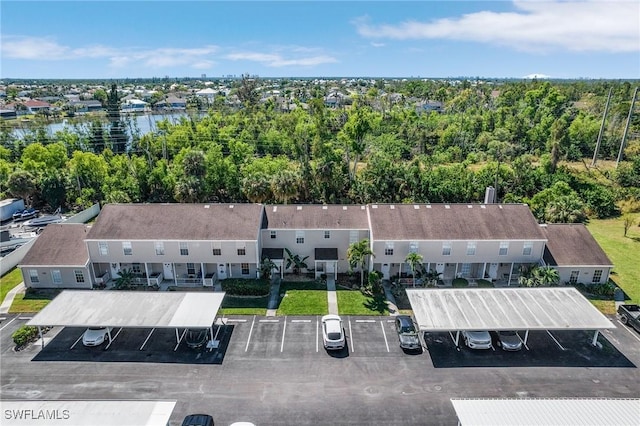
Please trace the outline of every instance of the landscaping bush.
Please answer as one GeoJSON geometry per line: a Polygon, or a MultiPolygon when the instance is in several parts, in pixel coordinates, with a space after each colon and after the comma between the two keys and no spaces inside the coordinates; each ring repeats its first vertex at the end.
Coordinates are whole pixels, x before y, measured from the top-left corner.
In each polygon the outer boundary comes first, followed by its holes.
{"type": "Polygon", "coordinates": [[[612,299],[617,286],[610,281],[605,283],[585,285],[585,284],[580,283],[574,285],[580,292],[596,296],[603,298],[612,299]]]}
{"type": "Polygon", "coordinates": [[[221,281],[222,288],[227,294],[237,296],[265,296],[269,294],[270,290],[270,285],[268,280],[264,279],[226,279],[221,281]]]}
{"type": "Polygon", "coordinates": [[[21,347],[25,345],[31,341],[35,340],[38,334],[38,330],[37,327],[29,326],[24,325],[15,331],[12,335],[13,340],[17,347],[21,347]]]}
{"type": "Polygon", "coordinates": [[[482,279],[478,279],[476,282],[478,287],[481,288],[494,288],[494,286],[492,282],[488,280],[482,279]]]}
{"type": "Polygon", "coordinates": [[[468,287],[468,280],[464,278],[457,278],[453,280],[452,286],[455,288],[459,288],[468,287]]]}

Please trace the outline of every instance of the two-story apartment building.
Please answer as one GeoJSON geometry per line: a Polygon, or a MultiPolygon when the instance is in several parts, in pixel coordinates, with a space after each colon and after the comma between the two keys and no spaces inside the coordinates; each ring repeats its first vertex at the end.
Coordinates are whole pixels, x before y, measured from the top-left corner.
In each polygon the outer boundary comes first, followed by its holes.
{"type": "Polygon", "coordinates": [[[528,207],[523,204],[374,204],[369,206],[372,248],[376,255],[373,269],[380,271],[386,279],[393,275],[407,273],[411,270],[405,260],[410,251],[422,255],[425,271],[433,270],[441,274],[443,280],[451,280],[457,277],[502,280],[508,283],[517,278],[520,265],[538,264],[543,254],[546,238],[528,207]]]}

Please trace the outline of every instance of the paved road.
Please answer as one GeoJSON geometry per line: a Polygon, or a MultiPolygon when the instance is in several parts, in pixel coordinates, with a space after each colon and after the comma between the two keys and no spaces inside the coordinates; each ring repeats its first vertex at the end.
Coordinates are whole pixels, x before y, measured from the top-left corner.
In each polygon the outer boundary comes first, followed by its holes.
{"type": "Polygon", "coordinates": [[[171,425],[178,425],[185,414],[204,411],[213,415],[218,426],[242,420],[261,425],[295,424],[300,425],[348,424],[355,425],[407,425],[456,424],[456,417],[449,400],[453,397],[638,397],[640,393],[640,335],[620,325],[599,338],[600,347],[589,346],[591,333],[530,333],[529,351],[518,352],[456,350],[448,334],[430,334],[426,335],[427,351],[410,355],[399,349],[390,317],[343,317],[349,347],[336,354],[327,353],[322,347],[318,317],[233,317],[217,331],[222,344],[218,351],[197,353],[187,350],[182,343],[174,353],[175,333],[170,330],[154,331],[144,351],[138,349],[149,334],[149,330],[123,330],[109,349],[85,348],[78,344],[69,349],[82,333],[81,329],[54,329],[47,335],[51,340],[43,351],[34,345],[16,354],[10,341],[10,333],[26,321],[25,317],[6,316],[0,323],[0,398],[8,399],[174,399],[178,401],[171,420],[171,425]]]}

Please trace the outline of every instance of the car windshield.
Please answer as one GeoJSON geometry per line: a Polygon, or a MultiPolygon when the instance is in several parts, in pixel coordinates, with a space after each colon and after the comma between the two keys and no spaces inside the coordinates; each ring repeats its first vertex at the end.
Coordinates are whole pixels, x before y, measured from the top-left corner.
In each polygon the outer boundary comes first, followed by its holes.
{"type": "Polygon", "coordinates": [[[502,336],[515,336],[516,332],[514,331],[501,331],[499,334],[502,336]]]}
{"type": "Polygon", "coordinates": [[[105,328],[103,327],[90,327],[89,330],[96,331],[102,330],[105,328]]]}
{"type": "Polygon", "coordinates": [[[403,326],[401,329],[401,333],[404,334],[415,334],[415,330],[413,326],[403,326]]]}
{"type": "Polygon", "coordinates": [[[341,337],[341,333],[339,332],[328,332],[327,335],[328,339],[333,340],[339,340],[341,337]]]}

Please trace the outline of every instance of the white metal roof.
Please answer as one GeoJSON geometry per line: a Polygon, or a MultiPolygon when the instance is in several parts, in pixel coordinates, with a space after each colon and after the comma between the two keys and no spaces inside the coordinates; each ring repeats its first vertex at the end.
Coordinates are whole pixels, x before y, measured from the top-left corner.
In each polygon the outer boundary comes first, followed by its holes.
{"type": "Polygon", "coordinates": [[[69,400],[49,401],[38,400],[18,401],[5,401],[0,401],[0,412],[2,412],[2,426],[25,426],[58,424],[68,426],[82,426],[86,425],[101,426],[139,425],[144,426],[167,426],[177,401],[134,401],[130,400],[88,401],[73,401],[69,400]]]}
{"type": "Polygon", "coordinates": [[[525,425],[548,426],[600,426],[604,425],[615,426],[636,426],[640,417],[640,399],[451,399],[461,426],[500,426],[525,425]]]}
{"type": "Polygon", "coordinates": [[[212,326],[225,294],[224,292],[154,292],[65,290],[56,297],[43,309],[26,324],[36,326],[72,326],[83,327],[96,326],[156,328],[206,328],[212,326]]]}
{"type": "Polygon", "coordinates": [[[549,288],[503,288],[489,289],[485,288],[445,289],[407,289],[407,294],[417,323],[421,331],[504,330],[567,330],[571,329],[592,330],[614,328],[616,327],[573,287],[551,287],[549,288]]]}

